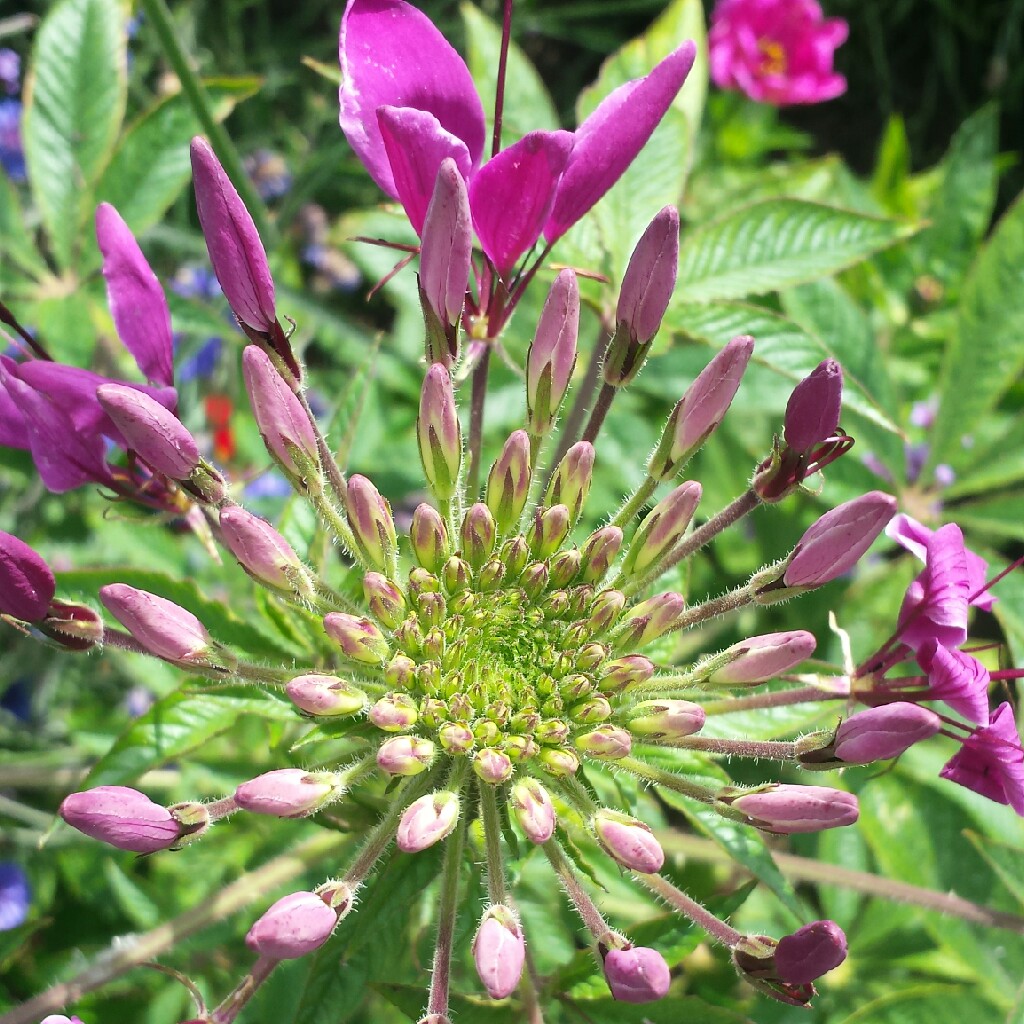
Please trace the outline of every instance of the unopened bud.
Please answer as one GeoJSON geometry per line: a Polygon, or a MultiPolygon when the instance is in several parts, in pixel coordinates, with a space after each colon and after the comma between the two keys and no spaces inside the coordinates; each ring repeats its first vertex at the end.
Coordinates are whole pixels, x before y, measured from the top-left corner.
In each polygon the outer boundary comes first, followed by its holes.
{"type": "Polygon", "coordinates": [[[652,948],[631,946],[625,949],[612,949],[605,955],[603,968],[607,982],[614,998],[619,1001],[636,1004],[659,1000],[667,994],[671,983],[671,975],[667,964],[662,955],[652,948]]]}
{"type": "Polygon", "coordinates": [[[529,600],[534,601],[546,590],[549,580],[549,570],[547,564],[543,562],[533,562],[526,567],[520,577],[520,584],[521,588],[529,600]]]}
{"type": "Polygon", "coordinates": [[[345,494],[345,502],[347,517],[359,551],[370,565],[379,570],[390,571],[393,566],[397,544],[394,522],[389,504],[372,483],[362,475],[353,475],[348,479],[345,494]]]}
{"type": "Polygon", "coordinates": [[[415,678],[416,664],[411,658],[402,653],[398,653],[391,659],[385,670],[385,682],[389,687],[407,689],[412,686],[415,678]]]}
{"type": "Polygon", "coordinates": [[[565,505],[568,509],[571,526],[578,522],[590,490],[595,459],[595,450],[592,444],[586,441],[580,441],[572,446],[560,460],[552,476],[545,495],[545,506],[565,505]]]}
{"type": "Polygon", "coordinates": [[[855,823],[859,815],[858,800],[853,794],[825,787],[779,784],[770,784],[760,789],[746,792],[728,789],[719,794],[718,800],[748,817],[749,823],[765,831],[778,834],[814,832],[855,823]]]}
{"type": "Polygon", "coordinates": [[[599,676],[599,686],[602,691],[608,693],[615,693],[631,685],[646,681],[655,673],[655,665],[651,660],[641,655],[629,655],[605,663],[602,667],[599,676]]]}
{"type": "Polygon", "coordinates": [[[476,775],[483,781],[492,785],[499,785],[507,781],[513,775],[513,765],[509,756],[505,752],[489,747],[475,752],[473,759],[473,769],[476,775]]]}
{"type": "Polygon", "coordinates": [[[842,964],[847,957],[847,939],[841,928],[832,920],[819,920],[804,926],[792,934],[781,938],[775,950],[774,963],[777,974],[783,981],[792,984],[808,984],[842,964]]]}
{"type": "Polygon", "coordinates": [[[102,586],[99,591],[100,600],[146,651],[166,660],[181,662],[199,661],[210,649],[211,639],[202,623],[191,613],[170,601],[148,592],[119,583],[102,586]]]}
{"type": "Polygon", "coordinates": [[[702,494],[701,484],[689,480],[676,488],[645,517],[633,538],[622,565],[622,574],[641,574],[655,563],[681,539],[692,519],[702,494]]]}
{"type": "Polygon", "coordinates": [[[224,541],[246,571],[258,581],[282,590],[293,591],[302,588],[294,586],[305,576],[304,567],[295,552],[281,534],[263,519],[248,512],[240,506],[230,505],[220,509],[219,520],[224,541]]]}
{"type": "Polygon", "coordinates": [[[367,572],[363,578],[363,592],[368,606],[373,615],[388,628],[393,629],[404,619],[407,608],[404,596],[399,588],[384,575],[374,572],[367,572]]]}
{"type": "Polygon", "coordinates": [[[643,873],[653,873],[659,871],[664,863],[664,852],[649,827],[643,823],[626,815],[611,810],[600,810],[594,817],[591,824],[602,847],[611,857],[626,868],[643,873]]]}
{"type": "Polygon", "coordinates": [[[410,540],[415,558],[421,567],[431,573],[436,573],[450,554],[449,540],[447,528],[441,515],[431,506],[422,502],[414,511],[410,532],[410,540]]]}
{"type": "Polygon", "coordinates": [[[506,906],[496,904],[485,911],[472,945],[473,956],[478,976],[492,999],[503,999],[510,995],[519,983],[525,962],[525,943],[522,927],[515,913],[506,906]]]}
{"type": "Polygon", "coordinates": [[[246,936],[246,944],[262,957],[274,960],[296,959],[316,950],[326,942],[338,921],[338,914],[320,896],[310,892],[297,892],[288,895],[275,902],[253,925],[246,936]]]}
{"type": "Polygon", "coordinates": [[[578,575],[582,560],[582,555],[578,549],[568,549],[557,552],[549,561],[550,585],[557,588],[565,587],[578,575]]]}
{"type": "Polygon", "coordinates": [[[472,730],[464,723],[446,723],[439,731],[439,738],[442,746],[448,753],[464,753],[470,750],[475,744],[475,737],[472,730]]]}
{"type": "Polygon", "coordinates": [[[155,803],[138,791],[122,786],[101,786],[90,790],[71,794],[61,804],[59,815],[70,825],[86,835],[116,848],[142,854],[146,854],[169,848],[178,842],[185,831],[166,808],[155,803]]]}
{"type": "Polygon", "coordinates": [[[778,975],[775,965],[775,953],[778,943],[770,937],[761,935],[747,935],[740,938],[732,948],[732,960],[741,977],[764,994],[788,1005],[807,1006],[816,993],[812,983],[798,984],[786,982],[778,975]]]}
{"type": "Polygon", "coordinates": [[[36,551],[12,534],[0,531],[0,613],[28,622],[38,622],[46,617],[56,589],[56,582],[52,571],[46,561],[36,551]]]}
{"type": "Polygon", "coordinates": [[[314,813],[341,792],[332,773],[310,773],[300,768],[275,770],[265,773],[237,787],[233,798],[239,807],[250,812],[284,818],[304,817],[314,813]]]}
{"type": "Polygon", "coordinates": [[[399,693],[386,695],[375,702],[370,708],[368,715],[369,721],[382,730],[388,732],[400,732],[411,728],[416,722],[418,718],[417,704],[409,695],[399,693]]]}
{"type": "Polygon", "coordinates": [[[840,365],[834,359],[830,358],[819,364],[809,376],[800,381],[789,398],[784,421],[784,438],[787,445],[796,452],[809,452],[817,445],[827,440],[835,434],[840,421],[843,377],[840,365]]]}
{"type": "Polygon", "coordinates": [[[556,819],[555,811],[549,795],[543,786],[536,780],[527,778],[511,787],[510,802],[517,821],[528,839],[533,843],[541,844],[550,839],[554,831],[556,819]]]}
{"type": "Polygon", "coordinates": [[[546,558],[557,551],[570,529],[570,514],[568,508],[562,503],[546,509],[537,509],[533,520],[525,534],[527,542],[534,557],[540,559],[546,558]]]}
{"type": "Polygon", "coordinates": [[[450,374],[443,364],[435,363],[429,369],[424,380],[417,423],[417,435],[420,453],[427,482],[437,498],[444,502],[455,496],[462,459],[462,440],[450,374]]]}
{"type": "Polygon", "coordinates": [[[767,681],[789,671],[807,659],[815,651],[816,639],[809,632],[798,630],[767,634],[750,638],[733,645],[711,659],[714,663],[723,665],[712,673],[709,679],[711,683],[726,685],[752,685],[767,681]]]}
{"type": "Polygon", "coordinates": [[[623,634],[621,640],[621,646],[642,647],[668,632],[674,627],[686,605],[685,599],[679,593],[667,592],[655,596],[629,609],[622,621],[623,634]]]}
{"type": "Polygon", "coordinates": [[[531,476],[529,435],[523,430],[517,430],[507,439],[501,454],[492,467],[488,476],[486,492],[486,502],[494,517],[499,533],[503,535],[514,529],[518,523],[529,494],[531,476]]]}
{"type": "Polygon", "coordinates": [[[104,634],[103,620],[99,613],[87,605],[57,600],[51,600],[45,620],[35,624],[37,629],[55,643],[67,650],[78,652],[89,650],[102,643],[104,634]]]}
{"type": "Polygon", "coordinates": [[[471,568],[467,562],[458,556],[451,556],[444,565],[441,574],[445,589],[450,595],[457,594],[468,589],[472,578],[471,568]]]}
{"type": "Polygon", "coordinates": [[[932,711],[909,702],[896,702],[856,713],[844,721],[836,732],[833,744],[834,754],[840,761],[853,764],[866,764],[899,756],[911,746],[938,733],[943,725],[940,717],[932,711]]]}
{"type": "Polygon", "coordinates": [[[338,644],[346,656],[359,663],[375,665],[387,662],[391,654],[387,641],[377,626],[368,619],[341,612],[328,613],[323,620],[325,630],[328,636],[338,644]]]}
{"type": "Polygon", "coordinates": [[[619,726],[609,725],[604,725],[579,736],[574,741],[577,749],[592,757],[611,760],[622,759],[630,754],[632,741],[629,732],[619,726]]]}
{"type": "Polygon", "coordinates": [[[580,576],[585,582],[598,584],[605,576],[618,555],[623,539],[623,532],[619,527],[606,526],[598,529],[588,539],[581,550],[582,560],[580,576]]]}
{"type": "Polygon", "coordinates": [[[701,730],[705,722],[705,712],[701,706],[692,702],[680,699],[656,699],[640,702],[631,709],[628,727],[632,734],[655,740],[671,740],[683,738],[701,730]]]}
{"type": "Polygon", "coordinates": [[[315,674],[306,674],[292,679],[285,687],[285,691],[290,700],[301,710],[308,714],[320,717],[350,716],[361,712],[367,703],[367,696],[362,690],[334,676],[315,674]]]}
{"type": "Polygon", "coordinates": [[[382,743],[377,752],[376,759],[378,767],[387,774],[393,776],[414,776],[424,771],[432,764],[435,754],[435,744],[428,739],[415,736],[397,736],[382,743]]]}
{"type": "Polygon", "coordinates": [[[479,569],[486,562],[494,548],[496,536],[496,525],[490,509],[484,503],[475,503],[467,512],[463,520],[461,532],[462,553],[473,569],[479,569]]]}
{"type": "Polygon", "coordinates": [[[616,312],[616,323],[625,324],[631,342],[647,346],[659,329],[675,287],[679,255],[679,215],[675,207],[665,206],[653,219],[638,242],[631,256],[623,277],[616,312]]]}
{"type": "Polygon", "coordinates": [[[575,365],[580,309],[579,291],[575,273],[569,269],[559,272],[550,290],[538,322],[536,334],[527,354],[527,378],[526,382],[529,431],[535,436],[544,436],[551,430],[565,394],[575,365]]]}
{"type": "Polygon", "coordinates": [[[443,791],[424,796],[413,802],[402,815],[397,830],[397,844],[400,850],[407,853],[419,852],[446,838],[455,829],[460,811],[459,797],[454,793],[443,791]]]}
{"type": "Polygon", "coordinates": [[[566,777],[574,775],[580,766],[579,758],[570,750],[545,747],[540,752],[538,756],[546,771],[556,777],[566,777]]]}
{"type": "Polygon", "coordinates": [[[596,596],[591,606],[587,622],[594,634],[599,634],[609,629],[617,620],[625,605],[626,599],[624,594],[617,590],[604,590],[596,596]]]}

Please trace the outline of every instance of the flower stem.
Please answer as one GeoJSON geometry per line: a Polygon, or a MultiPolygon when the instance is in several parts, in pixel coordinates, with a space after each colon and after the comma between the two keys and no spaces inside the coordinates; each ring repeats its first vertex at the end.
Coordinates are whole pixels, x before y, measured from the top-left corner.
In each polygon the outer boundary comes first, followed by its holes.
{"type": "Polygon", "coordinates": [[[487,343],[473,371],[470,415],[469,448],[470,459],[467,483],[467,501],[471,503],[476,500],[481,473],[483,426],[491,345],[487,343]]]}
{"type": "Polygon", "coordinates": [[[637,873],[636,876],[640,882],[704,930],[707,934],[730,949],[743,937],[741,933],[720,920],[660,875],[637,873]]]}
{"type": "Polygon", "coordinates": [[[657,486],[658,481],[648,476],[621,508],[608,525],[621,528],[628,524],[653,494],[657,486]]]}
{"type": "Polygon", "coordinates": [[[449,991],[452,953],[458,903],[458,894],[463,844],[466,827],[466,815],[461,815],[454,831],[446,842],[445,856],[442,871],[438,925],[427,1010],[427,1014],[437,1014],[447,1016],[449,1008],[449,991]]]}
{"type": "Polygon", "coordinates": [[[604,383],[599,393],[582,436],[582,440],[594,443],[619,388],[604,383]]]}
{"type": "Polygon", "coordinates": [[[511,28],[514,0],[504,0],[503,13],[502,34],[496,85],[492,147],[491,157],[497,155],[501,148],[501,135],[502,131],[504,96],[507,73],[507,63],[511,37],[511,28]]]}
{"type": "Polygon", "coordinates": [[[580,883],[562,849],[553,837],[543,844],[542,848],[570,900],[586,928],[597,942],[607,944],[607,940],[613,933],[592,899],[580,883]]]}
{"type": "Polygon", "coordinates": [[[759,759],[790,761],[795,758],[795,743],[785,741],[754,741],[698,736],[690,736],[675,742],[658,744],[684,749],[697,750],[712,754],[759,759]]]}
{"type": "Polygon", "coordinates": [[[232,993],[214,1010],[209,1018],[209,1024],[231,1024],[262,984],[281,961],[261,956],[256,962],[250,972],[245,976],[232,993]]]}
{"type": "Polygon", "coordinates": [[[708,715],[785,706],[815,701],[842,700],[848,699],[845,695],[827,692],[815,686],[807,686],[726,699],[702,702],[702,706],[708,715]]]}
{"type": "Polygon", "coordinates": [[[644,780],[660,785],[698,801],[711,804],[715,799],[715,793],[703,786],[693,783],[674,773],[649,764],[631,756],[627,756],[616,761],[617,766],[644,780]]]}
{"type": "Polygon", "coordinates": [[[506,904],[508,896],[507,885],[501,853],[501,842],[499,817],[495,787],[480,781],[478,787],[486,850],[488,891],[491,902],[497,904],[506,904]]]}

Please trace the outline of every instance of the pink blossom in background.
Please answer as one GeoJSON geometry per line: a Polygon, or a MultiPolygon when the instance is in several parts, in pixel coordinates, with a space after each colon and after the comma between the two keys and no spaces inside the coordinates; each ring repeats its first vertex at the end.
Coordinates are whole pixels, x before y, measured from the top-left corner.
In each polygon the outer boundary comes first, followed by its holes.
{"type": "Polygon", "coordinates": [[[711,78],[721,88],[741,91],[756,101],[777,105],[818,103],[835,98],[846,91],[846,79],[833,71],[834,52],[846,39],[849,31],[847,21],[838,18],[826,19],[817,0],[719,0],[712,15],[709,39],[711,78]]]}

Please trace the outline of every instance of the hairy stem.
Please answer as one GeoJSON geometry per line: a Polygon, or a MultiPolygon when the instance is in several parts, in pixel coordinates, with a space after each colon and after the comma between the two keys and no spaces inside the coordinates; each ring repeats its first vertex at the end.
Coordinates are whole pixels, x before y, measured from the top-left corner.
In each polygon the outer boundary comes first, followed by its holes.
{"type": "Polygon", "coordinates": [[[636,876],[640,882],[692,921],[715,939],[730,949],[742,938],[742,934],[716,917],[660,875],[638,873],[636,876]]]}
{"type": "Polygon", "coordinates": [[[487,863],[487,879],[489,898],[493,904],[507,904],[508,893],[501,852],[501,841],[499,817],[495,787],[481,781],[478,785],[481,813],[484,831],[487,863]]]}
{"type": "Polygon", "coordinates": [[[491,347],[489,343],[484,349],[473,371],[470,414],[469,447],[469,464],[466,493],[469,504],[476,500],[481,476],[481,466],[483,435],[483,425],[491,347]]]}
{"type": "Polygon", "coordinates": [[[462,858],[462,850],[466,827],[466,815],[460,814],[459,822],[451,836],[447,839],[442,873],[438,925],[427,1010],[428,1014],[448,1015],[449,999],[451,962],[458,904],[458,895],[462,858]]]}

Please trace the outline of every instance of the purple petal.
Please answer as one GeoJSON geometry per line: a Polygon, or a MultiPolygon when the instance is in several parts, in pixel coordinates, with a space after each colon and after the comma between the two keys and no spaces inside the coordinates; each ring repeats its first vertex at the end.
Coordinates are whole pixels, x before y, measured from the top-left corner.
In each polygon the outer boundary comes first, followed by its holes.
{"type": "Polygon", "coordinates": [[[940,776],[974,791],[994,801],[1012,806],[1018,815],[1024,816],[1024,754],[1014,721],[1013,710],[1009,703],[1003,702],[992,715],[988,726],[978,729],[965,741],[960,750],[941,770],[940,776]]]}
{"type": "Polygon", "coordinates": [[[415,231],[420,235],[441,162],[448,157],[453,158],[463,178],[467,178],[473,165],[464,142],[444,129],[434,115],[426,111],[405,107],[382,106],[377,112],[378,125],[392,172],[395,194],[402,203],[415,231]]]}
{"type": "Polygon", "coordinates": [[[536,131],[528,134],[507,149],[501,151],[474,176],[470,184],[470,203],[474,224],[483,249],[494,263],[502,277],[506,277],[522,254],[529,250],[538,239],[554,203],[559,181],[571,157],[574,141],[572,133],[561,131],[550,132],[536,131]]]}
{"type": "Polygon", "coordinates": [[[466,64],[424,13],[401,0],[350,0],[342,20],[339,44],[342,84],[339,91],[341,128],[361,161],[383,191],[395,198],[400,198],[377,119],[377,111],[381,106],[410,107],[432,113],[446,131],[465,142],[472,167],[477,165],[483,152],[486,130],[482,106],[466,64]]]}
{"type": "Polygon", "coordinates": [[[44,559],[28,545],[13,535],[0,531],[0,611],[28,622],[36,622],[45,619],[55,592],[55,581],[52,571],[44,559]]]}
{"type": "Polygon", "coordinates": [[[975,723],[987,724],[989,719],[988,689],[990,684],[990,674],[987,668],[969,654],[956,650],[949,650],[933,640],[923,645],[917,654],[917,662],[928,675],[929,688],[928,697],[942,700],[961,715],[975,723]]]}
{"type": "Polygon", "coordinates": [[[646,143],[675,98],[694,62],[696,50],[693,42],[688,41],[660,62],[647,76],[626,83],[609,94],[575,131],[575,146],[567,168],[559,185],[553,209],[544,229],[546,239],[552,243],[581,218],[618,180],[646,143]]]}
{"type": "Polygon", "coordinates": [[[119,337],[146,378],[156,384],[168,386],[173,385],[173,345],[169,310],[163,290],[127,225],[112,205],[102,202],[96,210],[96,234],[99,247],[103,255],[103,272],[107,285],[108,302],[119,337]]]}
{"type": "Polygon", "coordinates": [[[946,648],[957,648],[966,640],[969,590],[967,563],[961,532],[955,524],[948,524],[933,533],[926,543],[926,568],[908,588],[898,619],[901,640],[915,650],[932,638],[946,648]]]}
{"type": "MultiPolygon", "coordinates": [[[[9,395],[4,387],[0,386],[0,447],[7,447],[24,450],[28,448],[27,430],[23,416],[13,398],[9,395]]],[[[16,365],[12,360],[6,359],[12,366],[16,365]]]]}

